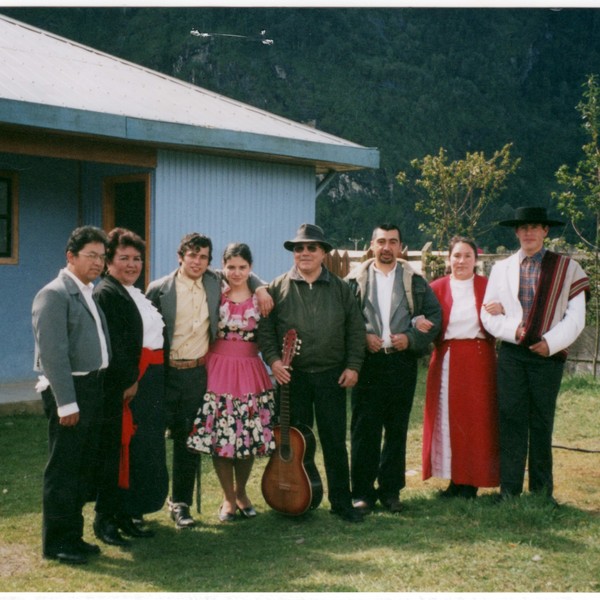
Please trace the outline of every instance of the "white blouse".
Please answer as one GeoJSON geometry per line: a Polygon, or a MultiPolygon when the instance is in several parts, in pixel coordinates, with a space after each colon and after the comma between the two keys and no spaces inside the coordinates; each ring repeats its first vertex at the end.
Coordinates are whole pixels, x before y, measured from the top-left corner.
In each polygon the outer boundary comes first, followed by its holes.
{"type": "Polygon", "coordinates": [[[140,313],[143,324],[143,346],[153,350],[162,348],[164,344],[163,330],[164,326],[164,322],[161,315],[151,301],[146,298],[139,288],[133,286],[124,286],[134,301],[140,313]]]}
{"type": "Polygon", "coordinates": [[[449,320],[444,339],[466,339],[483,338],[485,337],[480,328],[478,313],[475,302],[474,285],[474,276],[467,280],[459,280],[451,277],[450,284],[453,302],[449,320]]]}

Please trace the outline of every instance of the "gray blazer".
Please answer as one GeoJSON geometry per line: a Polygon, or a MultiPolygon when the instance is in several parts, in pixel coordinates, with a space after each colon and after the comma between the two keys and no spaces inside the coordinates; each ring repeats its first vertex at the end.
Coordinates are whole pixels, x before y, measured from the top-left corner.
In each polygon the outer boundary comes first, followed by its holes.
{"type": "MultiPolygon", "coordinates": [[[[102,363],[101,348],[96,323],[83,295],[75,282],[66,274],[62,272],[57,277],[38,292],[34,299],[32,309],[32,320],[35,343],[34,370],[44,373],[49,381],[58,406],[62,406],[77,402],[72,374],[74,372],[90,372],[99,369],[102,363]]],[[[110,358],[110,340],[106,321],[102,310],[98,307],[107,344],[110,358]]]]}
{"type": "MultiPolygon", "coordinates": [[[[167,339],[166,340],[167,348],[171,347],[173,338],[177,308],[176,287],[176,278],[179,268],[170,274],[150,283],[145,294],[158,309],[162,316],[166,326],[167,339]]],[[[207,299],[210,323],[210,343],[216,339],[219,316],[219,311],[221,292],[221,286],[223,277],[220,271],[209,269],[201,276],[207,299]]],[[[252,273],[248,282],[250,289],[254,292],[257,288],[265,283],[252,273]]]]}
{"type": "MultiPolygon", "coordinates": [[[[166,326],[167,340],[168,348],[171,348],[174,332],[177,308],[176,278],[179,268],[168,275],[150,283],[145,294],[158,309],[162,316],[166,326]]],[[[210,322],[210,342],[216,338],[221,290],[221,281],[219,276],[209,268],[202,276],[202,282],[205,290],[208,306],[210,322]]]]}

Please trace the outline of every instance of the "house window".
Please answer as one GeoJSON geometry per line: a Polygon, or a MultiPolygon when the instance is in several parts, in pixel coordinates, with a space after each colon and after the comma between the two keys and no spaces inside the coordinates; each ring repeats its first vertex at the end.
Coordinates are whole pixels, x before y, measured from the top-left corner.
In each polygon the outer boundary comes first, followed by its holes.
{"type": "Polygon", "coordinates": [[[0,264],[16,264],[18,260],[17,227],[18,204],[17,193],[17,180],[16,175],[11,173],[0,171],[0,264]]]}

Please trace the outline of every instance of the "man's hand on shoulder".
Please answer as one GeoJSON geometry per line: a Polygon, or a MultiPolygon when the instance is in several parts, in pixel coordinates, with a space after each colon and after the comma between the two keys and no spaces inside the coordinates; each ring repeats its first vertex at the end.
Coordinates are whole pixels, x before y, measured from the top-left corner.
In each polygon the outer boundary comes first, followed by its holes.
{"type": "Polygon", "coordinates": [[[266,287],[262,286],[257,288],[255,292],[257,300],[260,313],[263,317],[267,317],[274,308],[274,302],[266,287]]]}

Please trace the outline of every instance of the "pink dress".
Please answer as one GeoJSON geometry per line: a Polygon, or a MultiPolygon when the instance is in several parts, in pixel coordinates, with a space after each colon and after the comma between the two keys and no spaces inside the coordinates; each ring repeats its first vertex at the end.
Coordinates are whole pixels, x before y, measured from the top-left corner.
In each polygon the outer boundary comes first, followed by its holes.
{"type": "Polygon", "coordinates": [[[233,303],[222,293],[217,339],[211,347],[206,360],[207,378],[207,389],[203,405],[199,410],[187,442],[188,449],[193,452],[205,453],[224,458],[245,458],[268,455],[275,449],[275,442],[272,432],[272,420],[274,412],[274,397],[272,383],[259,353],[255,339],[257,324],[260,316],[254,295],[241,303],[233,303]]]}

